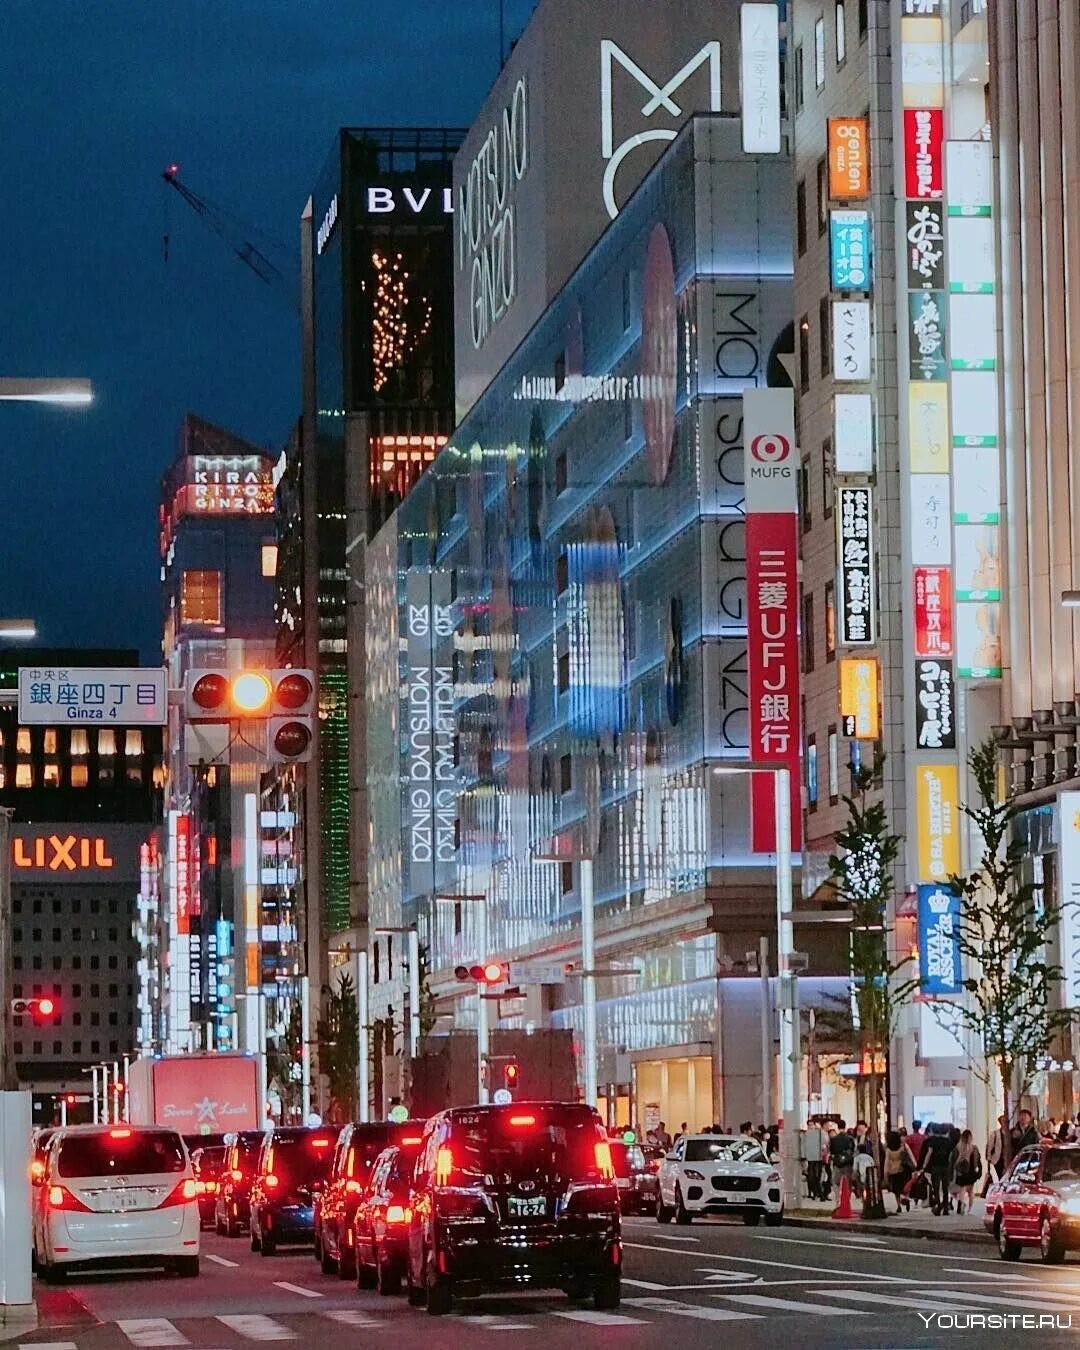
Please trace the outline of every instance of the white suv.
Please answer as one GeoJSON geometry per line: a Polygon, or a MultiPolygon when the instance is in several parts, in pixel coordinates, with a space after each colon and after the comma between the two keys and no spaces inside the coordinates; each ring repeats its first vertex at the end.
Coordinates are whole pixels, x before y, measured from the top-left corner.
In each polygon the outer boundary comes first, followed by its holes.
{"type": "Polygon", "coordinates": [[[32,1178],[34,1186],[41,1187],[35,1227],[35,1252],[39,1275],[47,1282],[69,1267],[157,1265],[191,1278],[199,1273],[200,1227],[196,1183],[188,1154],[178,1133],[169,1129],[120,1125],[64,1127],[50,1143],[41,1176],[32,1178]]]}
{"type": "Polygon", "coordinates": [[[702,1134],[682,1137],[661,1164],[659,1175],[660,1198],[656,1213],[659,1223],[668,1223],[674,1217],[677,1223],[688,1224],[694,1215],[715,1214],[740,1214],[747,1225],[755,1225],[763,1214],[768,1226],[780,1226],[783,1216],[783,1198],[781,1176],[755,1140],[743,1137],[702,1134]]]}

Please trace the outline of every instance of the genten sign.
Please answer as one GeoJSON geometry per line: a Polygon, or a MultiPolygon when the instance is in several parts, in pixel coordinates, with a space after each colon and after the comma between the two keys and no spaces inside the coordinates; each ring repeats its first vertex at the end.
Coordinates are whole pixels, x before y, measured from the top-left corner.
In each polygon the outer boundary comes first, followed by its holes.
{"type": "Polygon", "coordinates": [[[458,271],[469,270],[471,330],[473,348],[479,351],[490,333],[514,303],[518,292],[517,228],[515,194],[529,167],[528,99],[526,78],[520,77],[498,123],[492,127],[472,163],[458,197],[458,271]]]}

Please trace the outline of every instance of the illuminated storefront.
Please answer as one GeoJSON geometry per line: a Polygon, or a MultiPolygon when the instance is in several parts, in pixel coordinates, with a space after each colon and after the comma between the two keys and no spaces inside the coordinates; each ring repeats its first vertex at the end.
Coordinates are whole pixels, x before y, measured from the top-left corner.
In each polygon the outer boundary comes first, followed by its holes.
{"type": "MultiPolygon", "coordinates": [[[[580,955],[582,860],[593,862],[598,958],[638,972],[597,976],[599,1083],[613,1118],[659,1099],[666,1120],[760,1110],[760,1078],[736,1076],[723,1103],[722,1066],[739,1037],[757,1036],[758,1005],[734,999],[731,1020],[719,1027],[717,963],[738,957],[776,922],[770,858],[750,849],[747,778],[712,773],[721,761],[747,758],[747,622],[741,414],[744,387],[786,380],[780,358],[790,339],[790,188],[785,161],[745,156],[737,119],[700,117],[685,129],[367,550],[367,718],[372,1005],[403,1015],[403,985],[386,928],[418,927],[439,1005],[458,1028],[475,1025],[476,998],[452,970],[482,956],[571,962],[580,955]]],[[[525,986],[517,1003],[496,1004],[499,1027],[568,1028],[581,1038],[581,979],[573,974],[561,981],[525,986]]]]}

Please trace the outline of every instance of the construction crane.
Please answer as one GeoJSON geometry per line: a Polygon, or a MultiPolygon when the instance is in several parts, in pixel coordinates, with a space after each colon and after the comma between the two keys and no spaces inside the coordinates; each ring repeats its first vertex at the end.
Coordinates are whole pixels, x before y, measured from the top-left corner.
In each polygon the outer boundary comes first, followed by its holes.
{"type": "MultiPolygon", "coordinates": [[[[282,245],[275,246],[282,259],[281,266],[247,236],[257,231],[238,217],[193,190],[179,178],[179,166],[171,163],[162,174],[163,179],[198,215],[204,222],[262,282],[287,298],[293,309],[299,312],[299,273],[295,263],[283,261],[286,250],[282,245]]],[[[163,234],[163,255],[167,265],[169,258],[170,234],[167,224],[163,234]]]]}

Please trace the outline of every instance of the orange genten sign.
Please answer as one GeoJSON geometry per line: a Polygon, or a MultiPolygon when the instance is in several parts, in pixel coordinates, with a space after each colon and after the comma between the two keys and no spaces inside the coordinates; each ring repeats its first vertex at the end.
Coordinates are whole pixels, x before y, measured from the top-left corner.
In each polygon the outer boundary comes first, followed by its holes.
{"type": "Polygon", "coordinates": [[[101,837],[55,834],[34,839],[15,838],[13,842],[13,864],[16,869],[34,869],[58,872],[73,872],[90,869],[107,870],[116,866],[110,854],[108,841],[101,837]]]}
{"type": "Polygon", "coordinates": [[[864,117],[836,118],[828,120],[828,173],[830,198],[840,200],[862,199],[869,195],[869,152],[868,119],[864,117]]]}

